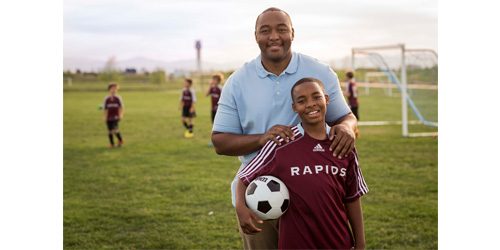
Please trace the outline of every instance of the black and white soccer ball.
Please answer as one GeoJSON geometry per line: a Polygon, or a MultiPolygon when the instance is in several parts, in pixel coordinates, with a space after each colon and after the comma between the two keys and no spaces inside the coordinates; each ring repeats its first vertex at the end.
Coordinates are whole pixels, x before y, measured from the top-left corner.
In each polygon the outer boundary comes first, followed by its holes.
{"type": "Polygon", "coordinates": [[[245,195],[247,207],[255,213],[261,220],[276,219],[280,217],[288,209],[289,203],[289,193],[287,188],[281,180],[273,176],[259,176],[251,182],[247,187],[245,195]]]}

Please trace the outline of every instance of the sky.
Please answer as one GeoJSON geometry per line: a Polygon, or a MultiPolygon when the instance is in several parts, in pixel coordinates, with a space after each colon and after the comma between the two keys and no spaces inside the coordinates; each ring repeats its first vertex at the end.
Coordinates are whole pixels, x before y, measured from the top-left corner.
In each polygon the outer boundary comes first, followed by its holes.
{"type": "Polygon", "coordinates": [[[196,58],[194,45],[196,40],[202,40],[202,60],[217,63],[245,62],[254,58],[260,53],[254,37],[254,29],[257,16],[268,7],[277,7],[283,9],[291,16],[296,38],[291,46],[294,51],[306,54],[325,62],[350,56],[352,47],[360,47],[397,44],[404,43],[407,48],[423,48],[438,51],[438,0],[359,0],[341,1],[319,0],[301,1],[303,0],[273,1],[253,0],[252,1],[150,0],[63,0],[63,57],[104,61],[113,56],[119,61],[139,57],[165,61],[192,60],[196,58]]]}

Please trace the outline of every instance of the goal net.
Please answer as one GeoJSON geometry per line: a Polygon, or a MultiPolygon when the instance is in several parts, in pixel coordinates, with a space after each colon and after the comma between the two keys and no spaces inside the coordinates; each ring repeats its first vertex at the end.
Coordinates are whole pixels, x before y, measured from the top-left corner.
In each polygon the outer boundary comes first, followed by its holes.
{"type": "Polygon", "coordinates": [[[437,135],[438,127],[438,64],[437,55],[433,50],[415,49],[405,49],[404,44],[400,45],[352,49],[352,68],[356,73],[356,80],[358,88],[360,120],[358,125],[363,126],[390,125],[402,125],[402,136],[418,136],[437,135]]]}

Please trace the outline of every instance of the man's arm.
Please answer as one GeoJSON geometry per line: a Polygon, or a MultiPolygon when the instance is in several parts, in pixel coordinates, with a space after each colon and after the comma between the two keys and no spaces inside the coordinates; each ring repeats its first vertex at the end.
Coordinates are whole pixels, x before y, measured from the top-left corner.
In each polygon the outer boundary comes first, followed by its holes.
{"type": "Polygon", "coordinates": [[[341,159],[348,156],[349,152],[350,154],[354,148],[355,142],[355,132],[357,128],[357,120],[355,116],[350,111],[350,113],[333,122],[326,122],[331,128],[329,138],[332,142],[330,147],[330,151],[333,151],[333,156],[341,159]]]}
{"type": "Polygon", "coordinates": [[[216,153],[220,155],[237,156],[249,154],[259,150],[270,140],[273,140],[278,145],[282,145],[276,137],[278,135],[283,138],[288,142],[295,139],[290,125],[275,125],[269,129],[266,133],[262,134],[244,135],[241,134],[227,133],[212,131],[211,139],[215,149],[216,153]]]}
{"type": "Polygon", "coordinates": [[[360,199],[345,204],[346,209],[349,222],[350,223],[354,238],[355,244],[354,249],[365,249],[365,238],[364,231],[363,218],[360,199]]]}

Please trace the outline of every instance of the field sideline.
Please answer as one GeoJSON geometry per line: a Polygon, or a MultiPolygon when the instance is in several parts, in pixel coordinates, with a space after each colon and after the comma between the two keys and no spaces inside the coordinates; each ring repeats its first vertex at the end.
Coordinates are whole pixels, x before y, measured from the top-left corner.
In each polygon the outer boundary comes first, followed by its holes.
{"type": "MultiPolygon", "coordinates": [[[[230,184],[239,166],[237,157],[217,156],[209,145],[211,128],[209,99],[199,90],[193,138],[186,139],[178,110],[180,91],[152,90],[138,90],[128,91],[125,85],[119,92],[125,104],[125,115],[119,127],[126,144],[121,148],[109,149],[105,125],[102,121],[102,111],[97,108],[103,101],[107,91],[72,91],[65,88],[64,96],[64,216],[64,249],[241,249],[242,245],[230,196],[230,184]]],[[[361,126],[361,137],[356,143],[362,170],[370,192],[362,198],[367,249],[438,249],[438,139],[429,137],[405,138],[401,137],[401,126],[361,126]]],[[[360,98],[362,105],[377,105],[364,102],[360,98]]]]}

